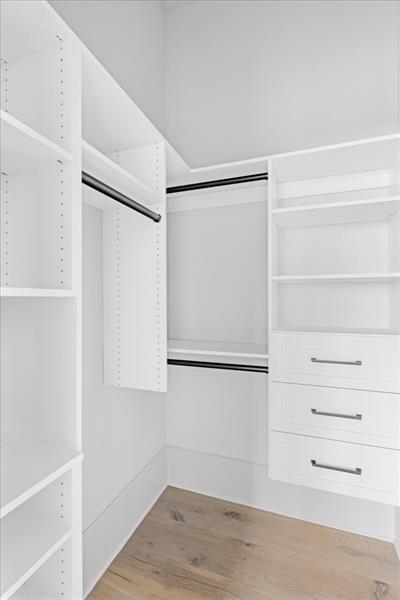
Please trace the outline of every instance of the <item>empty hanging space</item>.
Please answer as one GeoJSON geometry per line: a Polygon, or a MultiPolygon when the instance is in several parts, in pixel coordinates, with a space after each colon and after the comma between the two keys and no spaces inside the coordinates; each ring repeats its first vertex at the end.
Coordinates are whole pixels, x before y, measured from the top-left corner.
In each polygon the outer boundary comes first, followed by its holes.
{"type": "Polygon", "coordinates": [[[188,192],[177,192],[168,195],[168,218],[169,332],[169,357],[173,359],[210,360],[214,362],[240,363],[260,365],[266,364],[267,356],[267,235],[267,184],[263,181],[237,185],[230,185],[188,192]]]}

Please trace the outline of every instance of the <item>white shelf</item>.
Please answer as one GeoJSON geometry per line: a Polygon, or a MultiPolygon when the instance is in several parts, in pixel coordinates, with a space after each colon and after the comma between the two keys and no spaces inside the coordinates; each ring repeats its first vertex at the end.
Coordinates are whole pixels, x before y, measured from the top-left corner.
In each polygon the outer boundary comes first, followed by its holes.
{"type": "Polygon", "coordinates": [[[304,275],[296,275],[274,276],[272,277],[272,281],[279,283],[284,283],[321,282],[321,283],[328,282],[390,282],[400,280],[400,273],[396,272],[397,273],[382,273],[332,274],[304,275]]]}
{"type": "Polygon", "coordinates": [[[2,110],[1,111],[1,145],[2,171],[8,174],[32,169],[59,161],[69,161],[71,158],[71,154],[60,147],[17,119],[2,110]]]}
{"type": "Polygon", "coordinates": [[[65,526],[32,514],[25,513],[20,510],[9,515],[6,520],[2,522],[1,539],[2,550],[1,555],[2,559],[1,568],[2,573],[1,584],[1,600],[7,600],[71,537],[71,529],[65,526]]]}
{"type": "Polygon", "coordinates": [[[5,434],[1,434],[1,519],[9,513],[60,476],[82,458],[82,454],[77,452],[23,439],[5,434]]]}
{"type": "Polygon", "coordinates": [[[67,289],[35,288],[1,287],[0,290],[0,297],[29,297],[27,298],[39,297],[70,298],[76,297],[76,293],[71,290],[67,289]]]}
{"type": "Polygon", "coordinates": [[[1,56],[8,61],[29,54],[47,46],[57,43],[57,36],[65,38],[67,33],[67,28],[60,18],[54,14],[46,2],[32,2],[32,0],[21,0],[17,2],[10,1],[1,3],[1,56]]]}
{"type": "Polygon", "coordinates": [[[217,356],[241,358],[245,358],[268,359],[267,346],[263,344],[227,342],[202,341],[182,340],[168,340],[168,353],[170,357],[177,355],[196,355],[217,356]]]}
{"type": "MultiPolygon", "coordinates": [[[[137,201],[147,204],[159,204],[164,201],[162,197],[139,180],[135,176],[124,169],[85,141],[82,141],[83,167],[84,171],[108,185],[137,201]]],[[[102,196],[100,208],[107,208],[116,204],[111,200],[102,196]]]]}
{"type": "Polygon", "coordinates": [[[361,222],[382,220],[386,220],[392,217],[396,212],[400,210],[400,196],[391,196],[388,197],[354,201],[304,205],[300,206],[284,208],[277,208],[272,210],[272,214],[276,223],[280,227],[293,227],[355,222],[361,222]]]}
{"type": "Polygon", "coordinates": [[[34,588],[27,584],[25,584],[12,596],[12,600],[56,600],[56,598],[51,596],[48,594],[34,588]]]}
{"type": "Polygon", "coordinates": [[[327,327],[294,327],[281,325],[283,326],[273,329],[271,333],[298,333],[302,334],[306,333],[325,334],[343,334],[354,335],[393,336],[397,336],[400,334],[400,330],[392,329],[391,328],[385,329],[361,328],[327,327]]]}

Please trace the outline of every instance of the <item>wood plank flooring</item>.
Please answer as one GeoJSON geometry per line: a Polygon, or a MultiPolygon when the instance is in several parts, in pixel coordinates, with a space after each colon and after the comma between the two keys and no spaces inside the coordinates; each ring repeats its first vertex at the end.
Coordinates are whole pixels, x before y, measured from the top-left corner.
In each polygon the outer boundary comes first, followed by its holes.
{"type": "Polygon", "coordinates": [[[89,596],[89,600],[363,600],[400,600],[400,566],[392,544],[320,526],[169,487],[162,496],[103,576],[89,596]]]}

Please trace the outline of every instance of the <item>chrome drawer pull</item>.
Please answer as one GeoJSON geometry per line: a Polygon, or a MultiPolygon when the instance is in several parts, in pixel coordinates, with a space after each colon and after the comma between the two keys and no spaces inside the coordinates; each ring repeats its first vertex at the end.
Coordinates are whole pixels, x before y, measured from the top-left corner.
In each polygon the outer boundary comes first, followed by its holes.
{"type": "Polygon", "coordinates": [[[328,360],[318,359],[315,357],[311,357],[311,362],[316,363],[338,364],[344,365],[361,366],[363,362],[359,360],[355,361],[344,361],[328,360]]]}
{"type": "Polygon", "coordinates": [[[315,460],[311,458],[311,463],[312,467],[316,467],[318,468],[337,471],[356,475],[361,475],[362,473],[362,469],[360,468],[350,469],[342,467],[337,467],[330,465],[319,463],[315,460]]]}
{"type": "Polygon", "coordinates": [[[347,414],[335,413],[331,412],[319,411],[315,408],[311,408],[311,413],[314,415],[333,417],[348,419],[359,420],[363,419],[361,414],[347,414]]]}

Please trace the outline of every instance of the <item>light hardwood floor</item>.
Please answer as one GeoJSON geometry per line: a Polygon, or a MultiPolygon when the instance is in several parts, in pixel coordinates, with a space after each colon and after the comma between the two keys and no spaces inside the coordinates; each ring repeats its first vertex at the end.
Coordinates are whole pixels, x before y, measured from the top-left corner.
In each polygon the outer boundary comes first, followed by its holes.
{"type": "Polygon", "coordinates": [[[400,567],[393,546],[388,543],[320,526],[169,487],[164,493],[91,593],[89,600],[236,600],[400,600],[400,567]]]}

